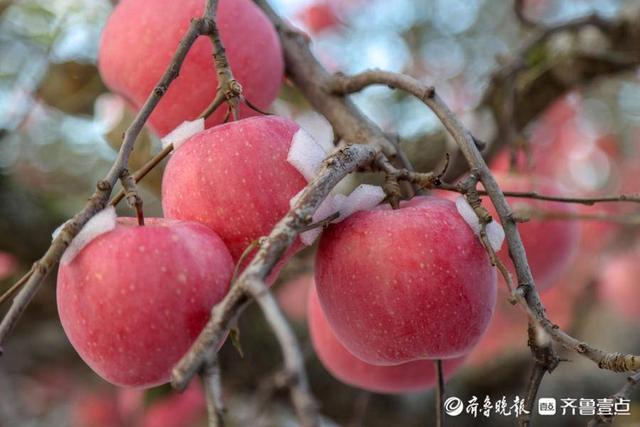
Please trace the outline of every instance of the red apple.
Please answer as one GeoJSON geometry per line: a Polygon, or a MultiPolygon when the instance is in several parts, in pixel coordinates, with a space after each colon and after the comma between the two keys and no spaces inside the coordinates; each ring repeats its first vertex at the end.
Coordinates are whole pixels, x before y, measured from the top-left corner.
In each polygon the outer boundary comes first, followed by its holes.
{"type": "Polygon", "coordinates": [[[417,197],[394,210],[386,206],[356,213],[340,223],[330,226],[322,236],[317,254],[315,279],[321,304],[336,335],[349,351],[365,362],[378,365],[393,365],[421,359],[452,358],[467,354],[479,340],[488,325],[493,312],[496,295],[496,272],[478,238],[457,211],[454,203],[446,199],[431,197],[417,197]]]}
{"type": "Polygon", "coordinates": [[[142,427],[188,427],[198,425],[197,422],[206,417],[206,403],[203,388],[199,381],[193,380],[187,389],[180,394],[174,393],[152,404],[145,413],[139,426],[142,427]]]}
{"type": "Polygon", "coordinates": [[[18,263],[15,257],[9,253],[0,251],[0,281],[12,276],[17,270],[18,263]]]}
{"type": "Polygon", "coordinates": [[[314,286],[314,279],[312,274],[303,274],[279,286],[275,295],[280,306],[284,313],[291,319],[300,323],[304,323],[307,318],[307,305],[309,290],[314,286]]]}
{"type": "Polygon", "coordinates": [[[625,253],[618,254],[610,259],[604,266],[601,274],[599,292],[601,299],[609,306],[622,315],[625,319],[636,322],[640,321],[640,283],[637,281],[640,276],[640,246],[639,246],[625,253]]]}
{"type": "Polygon", "coordinates": [[[147,219],[147,226],[137,226],[132,218],[120,218],[115,229],[99,236],[89,243],[70,263],[61,265],[58,274],[57,301],[61,323],[72,345],[88,365],[107,381],[118,385],[148,387],[168,381],[171,368],[188,349],[210,317],[210,309],[226,294],[234,266],[231,256],[221,239],[207,227],[197,223],[159,219],[147,219]]]}
{"type": "Polygon", "coordinates": [[[303,9],[299,15],[302,20],[311,33],[314,34],[320,33],[324,31],[333,29],[339,24],[339,20],[333,7],[333,6],[326,1],[320,1],[310,5],[303,9]]]}
{"type": "Polygon", "coordinates": [[[117,389],[116,397],[116,401],[119,413],[121,414],[122,418],[126,420],[137,421],[145,411],[144,404],[144,390],[126,387],[122,387],[117,389]]]}
{"type": "MultiPolygon", "coordinates": [[[[578,246],[580,234],[580,223],[576,220],[542,220],[531,218],[530,221],[517,225],[519,230],[536,285],[539,290],[547,289],[557,281],[570,265],[574,258],[578,246]]],[[[513,174],[493,173],[503,191],[536,191],[545,195],[564,195],[556,184],[539,176],[513,174]]],[[[576,205],[566,203],[543,201],[512,197],[508,197],[507,201],[516,212],[530,210],[549,211],[572,214],[578,212],[576,205]]],[[[501,260],[511,271],[516,278],[506,243],[498,254],[501,260]]],[[[485,204],[494,218],[498,221],[498,215],[490,202],[485,204]]]]}
{"type": "MultiPolygon", "coordinates": [[[[498,361],[502,358],[516,354],[525,354],[528,350],[527,346],[528,332],[528,318],[522,307],[513,305],[502,295],[498,300],[493,318],[487,331],[479,343],[469,355],[467,359],[469,364],[481,368],[486,364],[498,361]]],[[[566,330],[570,326],[574,316],[574,306],[583,288],[567,277],[554,286],[542,292],[540,296],[550,319],[561,328],[566,330]]]]}
{"type": "Polygon", "coordinates": [[[115,398],[112,394],[106,393],[90,392],[76,398],[72,401],[70,413],[70,425],[73,427],[118,427],[123,425],[123,420],[119,412],[115,398]]]}
{"type": "Polygon", "coordinates": [[[290,199],[305,187],[307,181],[286,159],[294,135],[300,127],[293,121],[275,116],[261,116],[242,120],[214,127],[199,133],[184,142],[172,156],[165,170],[162,187],[162,200],[165,217],[197,221],[208,226],[221,236],[236,262],[251,242],[269,233],[273,227],[290,209],[290,199]]]}
{"type": "MultiPolygon", "coordinates": [[[[359,359],[349,352],[336,337],[325,316],[320,305],[315,287],[311,287],[307,304],[308,310],[309,328],[313,346],[321,362],[332,375],[344,383],[369,391],[383,393],[402,393],[425,390],[433,387],[436,381],[436,376],[433,360],[419,360],[393,366],[380,366],[369,364],[359,359]]],[[[443,362],[444,374],[446,378],[450,377],[463,362],[465,358],[454,358],[443,362]]]]}
{"type": "MultiPolygon", "coordinates": [[[[126,98],[134,107],[139,108],[154,89],[156,84],[168,65],[192,19],[201,16],[206,2],[199,0],[120,0],[103,32],[98,61],[100,73],[107,87],[126,98]]],[[[235,77],[243,87],[244,95],[251,103],[265,110],[276,97],[283,80],[284,66],[282,53],[277,34],[269,20],[251,0],[220,0],[216,20],[229,62],[235,77]]],[[[208,37],[200,37],[189,52],[177,78],[172,84],[151,116],[150,124],[162,137],[185,120],[194,120],[214,99],[218,82],[214,66],[211,42],[208,37]]],[[[226,112],[221,108],[205,122],[210,126],[221,123],[226,112]]],[[[254,114],[250,109],[243,105],[240,110],[243,117],[254,114]]]]}

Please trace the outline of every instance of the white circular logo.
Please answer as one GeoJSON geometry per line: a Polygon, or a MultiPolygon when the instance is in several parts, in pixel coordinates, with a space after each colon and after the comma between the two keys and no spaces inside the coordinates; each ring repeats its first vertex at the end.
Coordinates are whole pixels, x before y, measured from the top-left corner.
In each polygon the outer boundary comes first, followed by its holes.
{"type": "Polygon", "coordinates": [[[456,397],[450,397],[445,400],[444,405],[444,409],[446,413],[451,416],[457,416],[461,414],[463,410],[463,404],[462,400],[456,397]]]}

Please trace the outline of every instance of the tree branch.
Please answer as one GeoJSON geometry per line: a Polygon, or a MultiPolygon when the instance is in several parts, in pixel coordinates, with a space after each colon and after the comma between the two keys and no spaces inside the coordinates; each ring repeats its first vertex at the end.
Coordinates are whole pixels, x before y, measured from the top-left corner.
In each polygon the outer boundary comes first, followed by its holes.
{"type": "Polygon", "coordinates": [[[206,403],[209,423],[209,427],[224,427],[224,416],[225,408],[222,400],[221,379],[220,369],[217,357],[215,357],[206,365],[201,374],[206,397],[206,403]]]}
{"type": "Polygon", "coordinates": [[[248,290],[261,308],[268,322],[275,333],[282,349],[285,363],[286,383],[290,389],[291,397],[299,419],[304,427],[320,426],[319,417],[317,411],[317,405],[311,393],[306,374],[303,356],[296,338],[288,323],[275,300],[263,282],[258,280],[253,280],[249,283],[248,290]]]}
{"type": "Polygon", "coordinates": [[[534,365],[530,377],[524,400],[524,410],[518,418],[518,422],[521,427],[527,427],[530,425],[531,415],[533,414],[536,397],[544,376],[547,372],[550,373],[558,366],[560,360],[555,353],[552,348],[550,340],[548,340],[546,332],[540,328],[536,323],[530,320],[528,330],[528,345],[531,350],[534,361],[534,365]]]}
{"type": "Polygon", "coordinates": [[[363,115],[350,100],[342,96],[336,96],[325,91],[325,85],[332,77],[317,60],[310,51],[307,38],[301,33],[292,28],[271,8],[266,0],[253,0],[257,5],[265,12],[278,31],[284,52],[287,76],[304,95],[311,105],[330,122],[334,129],[337,137],[343,139],[349,143],[366,144],[372,144],[382,148],[383,152],[392,159],[396,154],[396,150],[394,146],[386,137],[380,128],[363,115]]]}
{"type": "MultiPolygon", "coordinates": [[[[479,108],[488,107],[497,124],[503,116],[503,110],[510,108],[510,96],[518,107],[511,120],[514,132],[521,133],[529,123],[542,113],[551,103],[574,88],[591,84],[604,77],[632,71],[640,64],[640,50],[636,49],[640,42],[640,32],[637,27],[640,20],[640,9],[631,14],[624,15],[612,20],[606,20],[596,15],[590,15],[549,27],[539,27],[538,31],[529,38],[517,52],[507,58],[505,65],[494,72],[479,108]],[[555,40],[566,35],[570,43],[568,49],[558,52],[555,40]],[[587,37],[580,37],[583,31],[590,31],[587,37]],[[514,90],[508,90],[515,83],[514,90]]],[[[451,181],[469,170],[464,157],[458,152],[452,154],[453,162],[446,176],[451,181]]],[[[509,140],[499,131],[484,154],[490,160],[509,140]]]]}
{"type": "Polygon", "coordinates": [[[85,224],[97,213],[106,207],[111,191],[123,172],[127,168],[129,156],[133,150],[135,142],[144,125],[172,82],[178,75],[182,64],[195,40],[201,35],[210,34],[211,30],[211,20],[204,18],[199,18],[191,21],[190,26],[181,40],[173,58],[152,92],[125,133],[123,143],[118,153],[116,160],[103,180],[98,182],[96,190],[89,199],[84,208],[69,221],[65,225],[42,258],[34,264],[32,273],[29,278],[14,299],[10,308],[0,323],[0,346],[2,345],[49,273],[58,263],[66,249],[85,224]]]}
{"type": "Polygon", "coordinates": [[[434,361],[434,367],[436,374],[436,394],[435,398],[436,420],[436,427],[444,427],[444,398],[445,386],[443,370],[442,364],[442,360],[438,359],[434,361]]]}
{"type": "MultiPolygon", "coordinates": [[[[640,383],[640,371],[634,375],[627,377],[625,384],[618,392],[610,397],[615,401],[622,399],[629,399],[632,393],[635,389],[640,383]]],[[[588,423],[588,427],[595,427],[604,424],[610,424],[614,421],[615,415],[597,415],[588,423]]]]}
{"type": "Polygon", "coordinates": [[[249,300],[251,283],[256,280],[263,281],[281,257],[293,242],[300,231],[311,222],[312,216],[324,199],[340,180],[349,173],[372,162],[380,148],[374,145],[360,145],[354,144],[340,149],[327,159],[315,179],[310,182],[296,203],[286,216],[275,226],[245,270],[239,276],[224,299],[213,308],[211,319],[202,331],[190,350],[174,368],[172,374],[172,385],[179,390],[184,389],[193,375],[200,369],[211,349],[217,349],[221,345],[232,322],[242,311],[249,300]]]}
{"type": "Polygon", "coordinates": [[[438,117],[456,142],[461,152],[465,157],[473,174],[480,179],[498,214],[505,233],[510,255],[516,271],[518,286],[515,295],[519,302],[525,307],[532,321],[542,327],[553,339],[562,345],[595,362],[600,368],[618,372],[631,372],[640,370],[640,356],[618,353],[607,353],[578,340],[563,332],[546,317],[546,313],[536,288],[526,256],[525,250],[514,219],[514,214],[484,160],[476,145],[473,137],[462,125],[451,111],[436,93],[433,87],[427,86],[415,79],[406,75],[376,70],[372,70],[350,77],[338,75],[328,84],[328,88],[335,93],[346,93],[369,85],[380,84],[403,90],[423,101],[438,117]]]}

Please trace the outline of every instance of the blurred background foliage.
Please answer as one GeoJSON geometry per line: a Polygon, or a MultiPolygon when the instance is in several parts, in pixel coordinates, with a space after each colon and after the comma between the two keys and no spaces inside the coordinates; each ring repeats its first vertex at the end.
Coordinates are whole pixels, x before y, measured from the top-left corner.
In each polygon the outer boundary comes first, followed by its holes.
{"type": "MultiPolygon", "coordinates": [[[[80,208],[113,159],[124,129],[133,116],[104,87],[97,72],[96,57],[101,30],[114,4],[104,0],[0,0],[0,256],[0,289],[5,290],[49,246],[51,231],[80,208]]],[[[479,138],[490,138],[495,130],[486,113],[477,110],[492,73],[522,44],[527,33],[515,18],[511,0],[352,0],[348,1],[272,0],[274,7],[313,37],[312,49],[329,70],[351,73],[374,67],[405,72],[436,86],[442,96],[479,138]]],[[[53,274],[19,326],[0,360],[0,426],[61,426],[82,423],[83,412],[104,412],[107,425],[125,425],[123,420],[107,419],[136,397],[116,390],[95,377],[70,348],[57,320],[53,274]]],[[[588,163],[577,161],[565,171],[577,179],[579,190],[610,191],[610,182],[620,165],[605,154],[611,149],[629,156],[636,155],[640,117],[640,84],[636,73],[628,73],[579,89],[567,99],[574,112],[567,121],[591,147],[588,163]]],[[[293,425],[285,393],[269,391],[269,375],[280,366],[279,348],[257,310],[253,307],[239,320],[244,358],[229,344],[222,351],[223,382],[232,425],[293,425]],[[261,398],[277,401],[261,405],[261,398]]],[[[344,426],[425,426],[433,419],[432,392],[396,397],[369,394],[344,385],[331,378],[314,358],[303,320],[295,323],[308,356],[311,381],[324,413],[344,426]]],[[[421,171],[434,166],[447,148],[446,142],[430,138],[441,130],[439,122],[418,100],[377,86],[354,96],[355,103],[385,130],[397,134],[421,171]]],[[[447,392],[465,399],[522,395],[531,362],[525,350],[505,357],[495,356],[481,367],[470,365],[450,381],[447,392]]],[[[584,274],[583,264],[566,276],[580,283],[580,294],[574,298],[584,304],[574,325],[580,336],[602,348],[640,352],[637,324],[629,324],[604,307],[593,303],[593,271],[584,274]]],[[[605,397],[623,385],[624,376],[601,372],[571,354],[571,361],[545,380],[540,395],[558,397],[605,397]]],[[[612,19],[637,0],[532,0],[525,2],[528,17],[549,25],[593,13],[612,19]]],[[[294,89],[286,86],[271,110],[280,114],[296,117],[306,114],[307,105],[294,89]]],[[[161,174],[160,169],[145,180],[145,214],[161,215],[158,193],[161,174]]],[[[147,131],[141,138],[131,163],[138,166],[159,149],[159,141],[147,131]]],[[[311,269],[312,249],[303,252],[283,273],[283,282],[311,269]]],[[[462,417],[448,420],[450,425],[512,425],[513,419],[462,417]]],[[[199,414],[187,423],[184,418],[175,426],[198,425],[205,415],[200,399],[175,404],[197,408],[199,414]]],[[[546,419],[548,425],[585,425],[588,417],[546,419]]],[[[634,406],[631,417],[618,420],[618,425],[640,425],[640,407],[634,406]]],[[[169,393],[166,387],[147,393],[146,408],[169,393]]],[[[519,345],[524,349],[526,338],[524,328],[519,345]]],[[[121,215],[132,214],[121,206],[121,215]]]]}

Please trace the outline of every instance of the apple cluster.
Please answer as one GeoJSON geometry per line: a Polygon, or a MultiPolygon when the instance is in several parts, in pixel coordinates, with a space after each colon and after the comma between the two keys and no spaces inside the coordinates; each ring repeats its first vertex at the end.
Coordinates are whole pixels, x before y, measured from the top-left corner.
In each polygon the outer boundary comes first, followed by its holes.
{"type": "MultiPolygon", "coordinates": [[[[120,218],[82,242],[62,262],[58,273],[57,300],[61,323],[73,347],[94,371],[113,384],[144,388],[167,382],[173,365],[184,355],[209,319],[211,308],[227,294],[234,270],[246,249],[272,229],[307,183],[314,169],[291,159],[308,149],[327,155],[306,143],[308,137],[295,121],[278,116],[257,116],[243,105],[239,120],[224,124],[221,112],[210,116],[201,130],[177,145],[163,175],[162,204],[165,217],[148,219],[144,226],[129,218],[120,218]]],[[[473,228],[446,196],[418,196],[394,209],[385,205],[342,208],[340,221],[329,225],[320,237],[315,262],[314,282],[310,287],[307,311],[311,340],[320,360],[333,375],[344,382],[367,390],[395,393],[431,388],[436,378],[433,361],[442,359],[446,377],[452,374],[480,342],[490,323],[496,306],[497,272],[473,228]]],[[[164,70],[193,17],[203,15],[203,0],[120,0],[104,30],[99,55],[99,70],[106,85],[139,109],[164,70]]],[[[266,109],[274,99],[284,78],[283,53],[274,27],[251,0],[219,0],[217,22],[233,72],[251,103],[266,109]]],[[[217,85],[210,40],[198,39],[186,58],[179,75],[149,119],[158,136],[164,136],[183,122],[195,119],[215,97],[217,85]]],[[[531,223],[521,228],[536,279],[546,286],[554,281],[570,261],[578,238],[577,229],[547,222],[531,223]]],[[[512,190],[554,189],[542,180],[500,175],[500,183],[512,190]]],[[[309,241],[296,241],[281,264],[309,241]]],[[[352,198],[332,199],[348,205],[367,190],[352,198]]],[[[367,196],[378,204],[375,191],[367,196]]],[[[504,249],[499,256],[508,264],[504,249]]]]}

